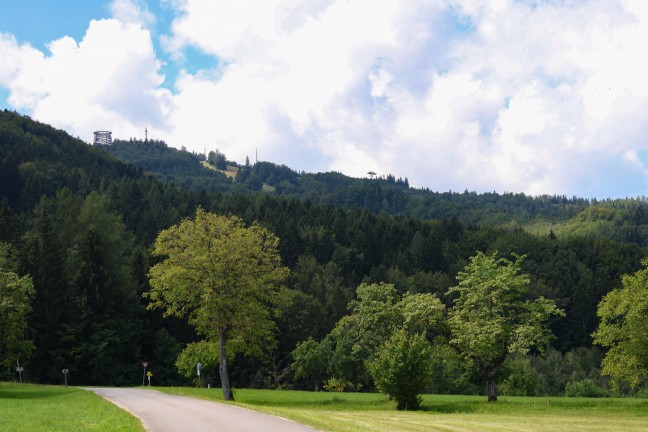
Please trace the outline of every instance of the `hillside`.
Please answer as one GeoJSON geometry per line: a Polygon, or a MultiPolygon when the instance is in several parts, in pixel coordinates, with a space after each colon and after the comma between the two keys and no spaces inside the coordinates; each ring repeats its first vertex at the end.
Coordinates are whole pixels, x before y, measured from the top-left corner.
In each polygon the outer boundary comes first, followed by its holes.
{"type": "Polygon", "coordinates": [[[587,236],[648,245],[648,203],[642,199],[607,200],[603,201],[561,196],[528,196],[522,193],[510,193],[440,192],[409,187],[407,179],[397,179],[391,175],[375,178],[352,178],[336,172],[320,173],[299,173],[286,166],[265,162],[241,166],[229,163],[227,171],[218,169],[205,160],[204,156],[169,147],[163,142],[132,141],[118,141],[104,148],[115,157],[155,175],[158,179],[196,190],[214,190],[253,193],[261,191],[275,195],[306,200],[319,205],[327,205],[345,209],[358,208],[382,215],[404,215],[424,220],[456,219],[465,224],[493,225],[515,229],[522,228],[533,233],[569,236],[587,236]],[[226,181],[224,175],[214,175],[219,172],[228,176],[233,182],[226,181]]]}
{"type": "MultiPolygon", "coordinates": [[[[142,293],[148,290],[149,250],[159,231],[193,215],[199,206],[213,213],[238,215],[248,223],[256,220],[279,236],[282,262],[292,271],[276,317],[277,347],[269,354],[239,358],[232,379],[234,387],[304,386],[290,375],[291,351],[310,336],[320,341],[347,312],[359,283],[389,282],[401,293],[435,293],[447,306],[453,302],[447,290],[455,284],[455,277],[475,251],[525,254],[524,269],[532,279],[532,296],[542,295],[555,300],[567,315],[552,322],[558,355],[581,352],[592,356],[591,335],[597,325],[596,307],[602,296],[620,284],[620,276],[636,271],[648,251],[645,247],[646,203],[641,200],[593,203],[582,200],[531,198],[521,195],[435,193],[413,189],[390,179],[351,179],[338,173],[299,174],[287,168],[267,163],[239,167],[239,173],[229,192],[187,189],[118,160],[102,148],[90,146],[61,131],[12,112],[0,112],[0,242],[8,245],[13,271],[32,277],[36,290],[27,335],[35,344],[35,352],[23,362],[32,382],[60,383],[60,368],[69,368],[75,384],[133,385],[141,380],[141,359],[151,360],[159,384],[187,383],[173,365],[181,347],[199,338],[183,319],[162,319],[160,312],[147,310],[142,293]],[[408,198],[399,208],[407,210],[420,200],[426,220],[403,213],[388,215],[386,203],[373,211],[356,206],[362,190],[408,198]],[[527,207],[526,220],[530,223],[546,220],[560,220],[563,232],[535,234],[514,225],[492,223],[492,214],[511,222],[523,209],[527,207]],[[247,184],[274,185],[274,193],[255,192],[247,184]],[[480,223],[464,222],[475,217],[480,223]]],[[[449,374],[437,390],[447,392],[472,392],[468,374],[449,374]]],[[[0,379],[12,378],[12,369],[0,370],[0,379]]],[[[175,156],[186,158],[179,150],[175,156]]]]}

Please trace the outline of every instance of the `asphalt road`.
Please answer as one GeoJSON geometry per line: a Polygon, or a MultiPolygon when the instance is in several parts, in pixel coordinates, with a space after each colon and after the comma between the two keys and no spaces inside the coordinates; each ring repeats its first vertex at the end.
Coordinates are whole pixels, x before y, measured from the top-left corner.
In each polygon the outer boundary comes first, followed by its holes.
{"type": "Polygon", "coordinates": [[[171,395],[152,390],[123,388],[85,388],[96,393],[141,419],[146,429],[151,432],[316,432],[316,429],[277,417],[226,404],[188,397],[171,395]]]}

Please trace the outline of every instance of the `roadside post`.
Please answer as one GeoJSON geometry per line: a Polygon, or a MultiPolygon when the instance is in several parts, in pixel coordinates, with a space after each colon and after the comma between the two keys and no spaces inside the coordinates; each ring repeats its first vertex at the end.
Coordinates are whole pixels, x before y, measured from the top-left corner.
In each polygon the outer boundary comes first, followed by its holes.
{"type": "Polygon", "coordinates": [[[148,385],[150,388],[151,384],[151,378],[153,375],[153,373],[149,371],[149,372],[146,373],[146,375],[148,378],[148,385]]]}
{"type": "Polygon", "coordinates": [[[17,363],[16,372],[18,373],[19,377],[19,382],[22,383],[23,383],[23,376],[24,368],[19,365],[19,361],[17,359],[17,363]]]}
{"type": "Polygon", "coordinates": [[[142,386],[144,386],[145,385],[146,369],[149,363],[145,361],[142,362],[143,369],[143,373],[142,386]]]}
{"type": "Polygon", "coordinates": [[[202,387],[201,378],[201,372],[200,374],[201,366],[201,362],[197,363],[197,373],[199,385],[199,388],[202,387]]]}
{"type": "Polygon", "coordinates": [[[62,369],[62,373],[64,376],[65,387],[69,386],[68,385],[68,377],[69,369],[65,368],[66,369],[62,369]]]}

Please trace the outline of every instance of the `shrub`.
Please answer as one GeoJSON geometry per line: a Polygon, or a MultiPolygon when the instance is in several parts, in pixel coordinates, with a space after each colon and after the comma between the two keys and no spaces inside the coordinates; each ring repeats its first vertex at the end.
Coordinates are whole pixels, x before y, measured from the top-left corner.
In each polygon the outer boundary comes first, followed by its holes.
{"type": "Polygon", "coordinates": [[[530,396],[534,395],[535,390],[538,380],[537,375],[531,364],[530,359],[518,356],[513,359],[506,365],[509,373],[500,386],[501,393],[511,396],[530,396]]]}
{"type": "Polygon", "coordinates": [[[567,383],[565,390],[565,396],[570,397],[605,397],[609,395],[609,392],[605,389],[599,386],[593,381],[589,379],[583,379],[583,380],[571,382],[567,383]]]}
{"type": "Polygon", "coordinates": [[[323,387],[326,391],[331,392],[344,392],[354,388],[355,387],[359,390],[362,385],[358,384],[355,386],[352,383],[336,377],[330,377],[325,383],[323,387]]]}
{"type": "Polygon", "coordinates": [[[398,410],[410,410],[419,409],[421,402],[421,394],[432,377],[431,358],[431,346],[423,335],[411,335],[400,329],[378,349],[374,360],[368,362],[368,368],[379,391],[386,394],[396,401],[398,410]]]}

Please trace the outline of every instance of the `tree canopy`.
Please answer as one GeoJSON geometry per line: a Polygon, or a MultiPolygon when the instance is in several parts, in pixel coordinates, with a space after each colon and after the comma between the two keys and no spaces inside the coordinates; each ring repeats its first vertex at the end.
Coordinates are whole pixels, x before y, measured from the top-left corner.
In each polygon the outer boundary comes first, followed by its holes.
{"type": "Polygon", "coordinates": [[[149,279],[151,288],[147,295],[151,299],[150,307],[165,309],[165,315],[188,316],[191,324],[209,340],[218,341],[220,349],[220,372],[225,400],[233,399],[230,387],[227,366],[227,351],[251,353],[259,353],[273,341],[275,327],[271,314],[271,308],[277,297],[279,288],[288,274],[287,268],[282,265],[278,251],[278,238],[268,230],[255,223],[247,228],[241,219],[233,216],[221,216],[206,212],[199,207],[193,219],[187,219],[159,233],[152,253],[163,260],[150,268],[149,279]]]}
{"type": "Polygon", "coordinates": [[[613,290],[604,297],[598,307],[598,315],[602,321],[593,336],[596,343],[609,349],[602,362],[602,373],[611,377],[614,385],[618,387],[621,383],[626,383],[635,388],[648,382],[648,259],[642,260],[643,268],[631,275],[623,275],[622,280],[623,288],[613,290]]]}
{"type": "Polygon", "coordinates": [[[514,261],[498,257],[497,252],[489,256],[481,252],[470,258],[469,264],[457,275],[458,285],[450,289],[448,293],[458,295],[449,314],[449,324],[451,331],[450,342],[467,360],[471,360],[487,379],[488,401],[497,401],[496,380],[500,372],[500,367],[510,353],[518,352],[524,354],[533,346],[541,348],[553,337],[547,325],[547,320],[553,315],[563,315],[562,311],[558,309],[553,301],[542,297],[532,300],[527,298],[530,279],[528,275],[521,272],[523,256],[517,256],[514,261]]]}

